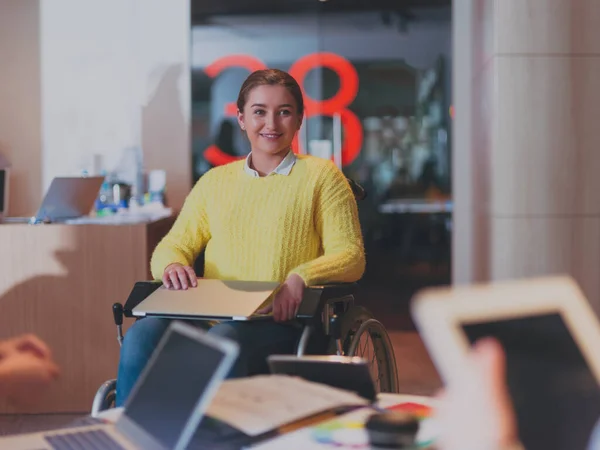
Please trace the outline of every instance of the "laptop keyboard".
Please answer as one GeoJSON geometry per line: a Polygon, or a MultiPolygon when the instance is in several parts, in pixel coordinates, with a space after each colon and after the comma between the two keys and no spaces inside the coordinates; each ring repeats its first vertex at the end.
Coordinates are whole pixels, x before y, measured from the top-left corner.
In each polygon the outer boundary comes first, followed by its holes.
{"type": "Polygon", "coordinates": [[[56,434],[44,437],[53,450],[126,450],[107,433],[103,429],[77,432],[72,432],[61,434],[56,434]]]}

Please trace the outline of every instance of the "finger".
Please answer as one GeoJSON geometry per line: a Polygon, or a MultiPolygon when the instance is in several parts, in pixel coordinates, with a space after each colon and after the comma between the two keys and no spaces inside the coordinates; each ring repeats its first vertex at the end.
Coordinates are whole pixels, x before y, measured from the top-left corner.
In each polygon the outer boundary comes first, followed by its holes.
{"type": "Polygon", "coordinates": [[[49,374],[50,374],[51,378],[55,379],[58,378],[59,374],[60,374],[60,370],[57,364],[56,365],[53,361],[49,361],[47,369],[49,374]]]}
{"type": "Polygon", "coordinates": [[[59,371],[58,366],[54,362],[46,360],[47,361],[43,361],[37,360],[41,362],[35,364],[31,363],[31,369],[35,374],[30,378],[33,382],[33,378],[39,382],[48,383],[57,378],[59,371]]]}
{"type": "Polygon", "coordinates": [[[183,267],[186,272],[188,276],[190,282],[190,286],[195,287],[197,286],[197,276],[193,268],[189,266],[183,267]]]}
{"type": "Polygon", "coordinates": [[[294,302],[294,307],[292,320],[293,318],[294,320],[298,313],[300,305],[301,305],[301,300],[296,301],[298,302],[294,302]]]}
{"type": "Polygon", "coordinates": [[[13,357],[15,355],[21,353],[18,348],[18,344],[19,338],[11,338],[1,341],[0,342],[0,359],[13,357]]]}
{"type": "Polygon", "coordinates": [[[180,285],[179,278],[176,270],[174,270],[169,274],[171,283],[173,289],[177,290],[180,289],[181,286],[180,285]]]}
{"type": "Polygon", "coordinates": [[[505,356],[502,347],[498,341],[492,338],[483,338],[475,343],[474,357],[478,365],[484,373],[491,386],[497,391],[501,390],[505,383],[506,367],[505,356]]]}
{"type": "Polygon", "coordinates": [[[183,290],[187,290],[189,285],[189,282],[187,272],[182,268],[177,268],[177,276],[178,276],[181,287],[183,290]]]}
{"type": "Polygon", "coordinates": [[[273,305],[272,303],[258,310],[257,311],[258,314],[268,314],[272,312],[273,310],[273,305]]]}
{"type": "Polygon", "coordinates": [[[279,302],[279,322],[283,322],[287,320],[288,310],[289,305],[287,301],[283,301],[279,302]]]}
{"type": "Polygon", "coordinates": [[[165,288],[170,289],[172,285],[170,279],[170,274],[166,272],[165,272],[162,279],[163,285],[165,288]]]}
{"type": "Polygon", "coordinates": [[[293,319],[295,317],[296,307],[296,302],[292,300],[288,302],[287,315],[286,319],[289,321],[293,319]]]}
{"type": "Polygon", "coordinates": [[[38,357],[46,359],[51,357],[51,351],[47,344],[40,339],[34,335],[27,335],[20,338],[17,342],[17,349],[23,352],[27,351],[32,353],[38,357]]]}
{"type": "Polygon", "coordinates": [[[292,312],[293,306],[293,302],[289,298],[282,307],[283,311],[282,312],[283,320],[287,321],[290,320],[292,312]]]}
{"type": "Polygon", "coordinates": [[[277,301],[279,300],[277,299],[274,300],[273,309],[273,317],[276,322],[280,322],[281,320],[281,301],[277,301]]]}
{"type": "Polygon", "coordinates": [[[17,361],[15,361],[15,367],[29,368],[30,376],[29,378],[38,379],[40,378],[48,382],[58,377],[60,370],[56,363],[50,359],[41,360],[30,354],[21,358],[17,361]]]}

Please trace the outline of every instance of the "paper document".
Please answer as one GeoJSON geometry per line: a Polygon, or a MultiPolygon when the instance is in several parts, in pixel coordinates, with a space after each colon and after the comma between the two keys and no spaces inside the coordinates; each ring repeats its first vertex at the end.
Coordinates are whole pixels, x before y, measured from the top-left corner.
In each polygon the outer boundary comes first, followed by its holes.
{"type": "Polygon", "coordinates": [[[344,406],[357,406],[370,404],[367,400],[351,392],[304,380],[300,378],[283,375],[266,375],[246,378],[227,380],[223,383],[207,411],[207,415],[220,420],[251,436],[255,436],[318,413],[344,406]]]}

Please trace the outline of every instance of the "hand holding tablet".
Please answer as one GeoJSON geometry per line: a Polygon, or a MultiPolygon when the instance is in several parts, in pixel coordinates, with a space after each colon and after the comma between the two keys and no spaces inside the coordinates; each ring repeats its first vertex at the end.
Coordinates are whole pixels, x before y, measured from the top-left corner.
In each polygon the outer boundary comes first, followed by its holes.
{"type": "Polygon", "coordinates": [[[595,314],[574,281],[565,277],[551,277],[524,281],[506,282],[476,286],[426,290],[417,295],[412,306],[413,316],[424,341],[443,379],[451,385],[461,384],[472,344],[485,337],[493,337],[501,344],[506,355],[506,382],[515,407],[520,437],[527,450],[555,450],[585,449],[595,424],[600,417],[600,329],[595,314]]]}

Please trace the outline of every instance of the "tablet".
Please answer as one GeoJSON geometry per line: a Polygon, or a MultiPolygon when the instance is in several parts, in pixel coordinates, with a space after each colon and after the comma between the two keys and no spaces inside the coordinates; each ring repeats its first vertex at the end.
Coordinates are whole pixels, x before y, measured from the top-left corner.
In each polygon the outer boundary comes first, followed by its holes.
{"type": "Polygon", "coordinates": [[[595,314],[576,283],[570,277],[551,277],[476,286],[425,290],[416,295],[411,305],[413,317],[427,348],[443,379],[448,383],[458,376],[470,345],[482,337],[492,336],[501,343],[506,353],[507,383],[516,410],[520,436],[527,450],[562,450],[585,449],[596,423],[600,418],[600,327],[595,314]]]}

